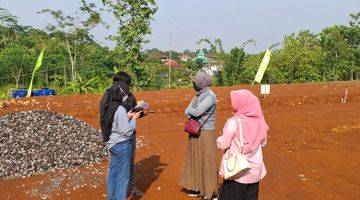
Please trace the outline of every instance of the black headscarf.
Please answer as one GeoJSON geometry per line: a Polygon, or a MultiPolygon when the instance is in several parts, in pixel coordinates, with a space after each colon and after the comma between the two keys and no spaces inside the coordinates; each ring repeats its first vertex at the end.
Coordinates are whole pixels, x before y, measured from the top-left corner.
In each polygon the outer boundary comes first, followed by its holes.
{"type": "MultiPolygon", "coordinates": [[[[124,82],[130,89],[131,79],[131,78],[129,74],[123,71],[120,71],[113,76],[113,84],[115,84],[119,82],[124,82]]],[[[130,92],[129,93],[128,98],[124,105],[124,106],[128,113],[132,108],[136,107],[137,103],[135,96],[130,92]]],[[[100,102],[99,109],[101,114],[102,113],[103,113],[105,108],[105,104],[106,104],[109,91],[109,89],[107,89],[104,94],[100,102]]]]}
{"type": "Polygon", "coordinates": [[[104,142],[107,142],[109,139],[111,134],[112,124],[114,120],[114,116],[119,106],[123,106],[125,108],[127,107],[125,103],[127,99],[123,98],[126,96],[129,97],[129,89],[128,85],[124,82],[120,82],[114,83],[105,93],[100,103],[100,123],[104,142]]]}
{"type": "Polygon", "coordinates": [[[121,71],[117,73],[113,76],[113,83],[120,82],[120,81],[125,82],[129,87],[131,83],[131,78],[129,74],[123,71],[121,71]]]}

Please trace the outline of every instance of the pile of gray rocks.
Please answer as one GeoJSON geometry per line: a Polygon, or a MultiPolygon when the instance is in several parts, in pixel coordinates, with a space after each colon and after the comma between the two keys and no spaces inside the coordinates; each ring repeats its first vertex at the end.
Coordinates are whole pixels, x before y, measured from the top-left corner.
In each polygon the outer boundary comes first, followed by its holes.
{"type": "Polygon", "coordinates": [[[26,111],[8,114],[0,117],[0,178],[10,178],[27,177],[34,174],[40,174],[45,172],[52,171],[79,166],[83,166],[95,163],[101,162],[107,153],[107,149],[102,141],[101,134],[93,127],[71,116],[51,112],[43,110],[34,110],[32,111],[26,111]]]}

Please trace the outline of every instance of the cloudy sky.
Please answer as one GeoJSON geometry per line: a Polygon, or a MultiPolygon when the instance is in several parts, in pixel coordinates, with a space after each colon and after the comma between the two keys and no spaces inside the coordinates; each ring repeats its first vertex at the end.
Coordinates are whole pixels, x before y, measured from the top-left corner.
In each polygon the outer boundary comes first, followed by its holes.
{"type": "MultiPolygon", "coordinates": [[[[240,46],[242,43],[250,38],[256,40],[256,46],[246,48],[250,52],[258,52],[263,50],[272,44],[282,40],[285,35],[290,33],[297,32],[301,30],[308,29],[316,33],[320,32],[324,27],[331,26],[335,24],[348,24],[350,13],[360,12],[360,0],[222,0],[157,0],[159,9],[152,24],[152,34],[147,38],[151,41],[144,48],[158,48],[164,50],[170,49],[170,33],[173,33],[173,40],[171,48],[177,50],[192,49],[192,50],[206,46],[200,46],[196,44],[199,39],[207,37],[210,38],[222,38],[224,46],[227,50],[235,46],[240,46]]],[[[50,17],[35,13],[43,8],[60,9],[69,14],[74,13],[79,4],[79,0],[0,0],[0,7],[6,8],[13,14],[19,17],[19,21],[24,25],[30,25],[39,28],[44,28],[46,24],[52,22],[50,17]]],[[[115,30],[105,31],[103,27],[98,27],[92,32],[96,39],[103,44],[111,46],[111,42],[105,40],[105,35],[115,30]]],[[[112,21],[110,17],[106,17],[108,24],[112,21]]],[[[100,0],[92,0],[95,2],[100,2],[100,0]]]]}

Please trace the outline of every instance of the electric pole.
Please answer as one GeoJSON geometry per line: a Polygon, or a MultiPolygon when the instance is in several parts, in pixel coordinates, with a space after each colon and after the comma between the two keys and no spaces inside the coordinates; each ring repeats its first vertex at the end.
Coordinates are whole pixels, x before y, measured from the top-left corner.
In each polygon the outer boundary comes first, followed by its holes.
{"type": "Polygon", "coordinates": [[[172,27],[171,29],[170,36],[169,51],[169,59],[168,74],[168,88],[170,91],[171,87],[171,74],[172,58],[172,44],[173,36],[172,27]]]}

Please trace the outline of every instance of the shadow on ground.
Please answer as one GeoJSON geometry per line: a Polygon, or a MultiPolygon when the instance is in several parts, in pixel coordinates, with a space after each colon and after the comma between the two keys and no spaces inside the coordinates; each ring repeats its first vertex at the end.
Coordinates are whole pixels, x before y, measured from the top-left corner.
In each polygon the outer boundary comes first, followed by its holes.
{"type": "MultiPolygon", "coordinates": [[[[148,189],[150,188],[151,184],[157,180],[160,174],[164,171],[164,167],[168,166],[166,165],[168,164],[161,163],[160,160],[160,156],[158,155],[153,155],[151,156],[143,159],[135,164],[135,177],[136,177],[135,181],[138,188],[141,191],[145,194],[148,189]]],[[[132,195],[131,200],[138,200],[142,198],[141,196],[133,196],[132,195]]]]}

